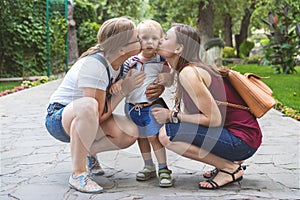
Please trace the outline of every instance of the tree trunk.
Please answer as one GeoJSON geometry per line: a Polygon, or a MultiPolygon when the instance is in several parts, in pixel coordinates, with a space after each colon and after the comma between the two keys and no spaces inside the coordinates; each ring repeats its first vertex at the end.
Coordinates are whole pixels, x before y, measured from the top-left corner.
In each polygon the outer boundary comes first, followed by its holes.
{"type": "Polygon", "coordinates": [[[226,15],[225,13],[224,20],[224,36],[225,46],[228,46],[233,47],[232,40],[232,18],[228,12],[226,15]]]}
{"type": "Polygon", "coordinates": [[[239,57],[239,48],[242,42],[247,39],[248,35],[248,30],[250,23],[250,19],[253,13],[255,6],[255,5],[253,2],[250,7],[251,8],[247,8],[243,11],[245,11],[245,13],[242,20],[240,29],[240,33],[237,35],[235,35],[236,48],[237,52],[237,56],[239,57]]]}
{"type": "Polygon", "coordinates": [[[74,8],[76,4],[72,1],[71,2],[68,6],[68,23],[69,27],[68,32],[68,64],[71,65],[75,63],[78,57],[78,48],[76,32],[76,24],[73,18],[73,14],[74,8]]]}
{"type": "Polygon", "coordinates": [[[200,59],[202,59],[204,54],[204,49],[203,47],[206,42],[210,39],[213,38],[213,31],[214,13],[213,6],[211,1],[209,1],[209,4],[204,8],[205,3],[204,2],[203,0],[200,0],[198,7],[199,8],[198,11],[197,26],[200,34],[201,42],[201,48],[199,54],[200,52],[200,59]]]}

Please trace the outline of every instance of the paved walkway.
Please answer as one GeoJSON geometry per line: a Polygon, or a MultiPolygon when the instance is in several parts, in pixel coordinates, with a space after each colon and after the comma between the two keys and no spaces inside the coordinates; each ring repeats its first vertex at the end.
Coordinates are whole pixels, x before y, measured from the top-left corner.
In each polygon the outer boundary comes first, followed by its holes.
{"type": "MultiPolygon", "coordinates": [[[[70,199],[112,199],[125,200],[142,199],[146,200],[157,199],[173,200],[212,199],[300,199],[299,179],[299,149],[300,123],[291,118],[285,117],[276,110],[272,110],[259,120],[264,136],[262,146],[252,158],[246,161],[247,169],[242,181],[216,191],[199,190],[197,186],[199,181],[203,179],[201,174],[211,167],[179,156],[171,152],[167,151],[170,168],[173,170],[176,181],[174,188],[159,188],[156,179],[146,182],[136,182],[134,173],[142,168],[142,160],[136,144],[125,150],[102,153],[98,155],[105,170],[105,175],[96,178],[106,190],[101,194],[93,195],[80,193],[68,188],[67,182],[71,171],[71,162],[68,144],[62,143],[52,138],[46,131],[43,124],[48,99],[61,80],[57,80],[42,85],[0,98],[0,125],[1,147],[1,165],[0,176],[1,182],[0,199],[45,199],[49,200],[70,199]]],[[[122,105],[120,105],[116,112],[122,112],[122,105]]],[[[167,90],[166,96],[170,95],[167,90]]]]}

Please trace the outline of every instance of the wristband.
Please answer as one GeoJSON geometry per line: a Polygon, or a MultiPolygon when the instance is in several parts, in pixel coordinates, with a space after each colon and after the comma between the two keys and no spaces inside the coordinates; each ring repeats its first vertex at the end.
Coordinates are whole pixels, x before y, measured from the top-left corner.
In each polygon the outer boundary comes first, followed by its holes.
{"type": "Polygon", "coordinates": [[[169,118],[169,122],[172,123],[174,123],[172,121],[172,117],[174,112],[172,110],[170,117],[169,118]]]}
{"type": "Polygon", "coordinates": [[[180,123],[180,121],[178,117],[177,116],[179,112],[174,112],[172,116],[172,123],[177,123],[175,124],[180,123]]]}

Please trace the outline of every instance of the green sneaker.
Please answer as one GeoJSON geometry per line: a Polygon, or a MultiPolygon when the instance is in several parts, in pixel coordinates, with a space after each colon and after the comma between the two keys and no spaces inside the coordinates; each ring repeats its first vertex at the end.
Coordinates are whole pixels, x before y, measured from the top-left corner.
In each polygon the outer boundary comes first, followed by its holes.
{"type": "Polygon", "coordinates": [[[145,167],[140,171],[136,174],[136,180],[141,181],[145,181],[150,179],[154,177],[156,177],[156,170],[155,166],[145,165],[145,167]]]}

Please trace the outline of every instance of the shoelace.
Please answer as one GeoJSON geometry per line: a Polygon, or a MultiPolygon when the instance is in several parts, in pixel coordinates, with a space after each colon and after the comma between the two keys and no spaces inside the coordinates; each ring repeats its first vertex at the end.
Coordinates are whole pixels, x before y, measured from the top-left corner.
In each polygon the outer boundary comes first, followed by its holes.
{"type": "Polygon", "coordinates": [[[89,168],[91,169],[95,167],[100,167],[100,165],[96,158],[95,159],[92,155],[90,158],[91,158],[89,161],[89,168]]]}
{"type": "Polygon", "coordinates": [[[87,176],[85,176],[83,180],[82,178],[80,181],[80,186],[83,187],[87,185],[87,184],[90,180],[91,179],[87,176]]]}
{"type": "Polygon", "coordinates": [[[99,162],[95,159],[93,159],[92,164],[92,168],[96,167],[100,167],[100,166],[99,162]]]}

